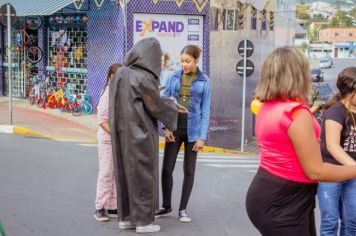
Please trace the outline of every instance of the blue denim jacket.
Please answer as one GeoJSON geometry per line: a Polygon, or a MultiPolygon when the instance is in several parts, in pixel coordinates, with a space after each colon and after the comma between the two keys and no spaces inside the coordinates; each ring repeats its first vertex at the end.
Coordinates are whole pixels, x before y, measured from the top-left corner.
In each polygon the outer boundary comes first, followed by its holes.
{"type": "MultiPolygon", "coordinates": [[[[199,139],[206,140],[208,131],[210,114],[210,107],[211,89],[210,80],[207,75],[206,75],[197,68],[197,78],[192,82],[190,90],[189,106],[188,111],[188,122],[187,126],[188,140],[190,142],[194,142],[199,139]]],[[[179,96],[181,84],[181,78],[183,73],[183,69],[178,69],[172,76],[168,78],[165,89],[162,96],[170,97],[172,96],[179,101],[179,96]]]]}

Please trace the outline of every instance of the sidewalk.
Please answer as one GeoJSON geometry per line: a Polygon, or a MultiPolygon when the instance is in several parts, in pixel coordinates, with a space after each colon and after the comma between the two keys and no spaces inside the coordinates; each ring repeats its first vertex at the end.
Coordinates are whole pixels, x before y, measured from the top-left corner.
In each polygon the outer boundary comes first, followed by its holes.
{"type": "MultiPolygon", "coordinates": [[[[18,99],[14,98],[12,102],[13,112],[13,123],[10,127],[10,118],[8,98],[6,97],[0,97],[0,133],[12,133],[60,140],[96,143],[97,141],[97,130],[98,126],[95,114],[89,115],[74,116],[70,113],[61,112],[57,109],[44,108],[39,108],[35,105],[30,105],[28,99],[18,99]]],[[[208,152],[231,153],[238,154],[258,154],[258,149],[255,142],[252,142],[246,145],[244,153],[237,150],[231,150],[215,147],[204,147],[203,151],[208,152]]],[[[160,139],[160,148],[164,148],[164,141],[162,137],[160,139]]]]}
{"type": "MultiPolygon", "coordinates": [[[[61,112],[57,109],[48,109],[39,108],[35,105],[30,105],[28,99],[13,99],[13,133],[22,134],[47,138],[61,139],[71,141],[93,142],[97,142],[96,134],[97,132],[97,123],[95,115],[88,115],[74,116],[70,113],[61,112]]],[[[11,133],[9,109],[8,97],[0,97],[0,125],[3,130],[7,130],[11,133]]]]}

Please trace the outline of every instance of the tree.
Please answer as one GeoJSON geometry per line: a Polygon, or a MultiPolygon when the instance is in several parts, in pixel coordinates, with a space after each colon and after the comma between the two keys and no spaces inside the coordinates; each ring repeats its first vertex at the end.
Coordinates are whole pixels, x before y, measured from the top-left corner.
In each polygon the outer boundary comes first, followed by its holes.
{"type": "Polygon", "coordinates": [[[309,14],[305,12],[299,11],[301,12],[297,11],[296,15],[297,19],[306,20],[310,20],[311,18],[309,14]]]}
{"type": "Polygon", "coordinates": [[[332,17],[330,23],[329,21],[329,25],[332,27],[336,27],[339,26],[339,22],[336,16],[332,17]]]}
{"type": "Polygon", "coordinates": [[[339,26],[351,26],[353,25],[353,21],[351,17],[347,14],[349,13],[345,11],[338,10],[334,16],[332,18],[330,22],[330,26],[334,27],[339,26]]]}
{"type": "Polygon", "coordinates": [[[325,17],[321,14],[320,13],[316,15],[313,15],[313,19],[319,21],[325,20],[325,17]]]}
{"type": "Polygon", "coordinates": [[[355,19],[356,17],[356,7],[354,7],[350,13],[353,18],[355,19]]]}

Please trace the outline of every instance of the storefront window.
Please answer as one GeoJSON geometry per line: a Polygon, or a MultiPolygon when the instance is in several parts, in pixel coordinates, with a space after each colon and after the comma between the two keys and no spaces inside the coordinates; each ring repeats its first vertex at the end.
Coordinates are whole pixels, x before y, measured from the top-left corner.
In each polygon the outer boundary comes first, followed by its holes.
{"type": "MultiPolygon", "coordinates": [[[[38,47],[38,30],[43,24],[43,18],[36,16],[32,16],[30,17],[19,17],[17,21],[12,28],[11,39],[12,48],[11,52],[12,58],[12,95],[15,97],[27,97],[29,88],[31,84],[31,78],[38,74],[38,64],[43,60],[43,53],[42,49],[38,47]]],[[[3,66],[5,70],[5,78],[7,91],[6,94],[8,94],[8,59],[7,50],[4,50],[4,56],[5,62],[3,66]]],[[[4,39],[7,40],[7,31],[5,31],[4,39]]]]}
{"type": "Polygon", "coordinates": [[[87,89],[87,23],[88,19],[85,14],[63,14],[59,15],[50,16],[48,21],[48,45],[47,49],[48,55],[48,65],[45,70],[51,74],[51,79],[50,79],[52,86],[60,86],[71,83],[74,87],[74,92],[77,94],[83,94],[87,89]]]}

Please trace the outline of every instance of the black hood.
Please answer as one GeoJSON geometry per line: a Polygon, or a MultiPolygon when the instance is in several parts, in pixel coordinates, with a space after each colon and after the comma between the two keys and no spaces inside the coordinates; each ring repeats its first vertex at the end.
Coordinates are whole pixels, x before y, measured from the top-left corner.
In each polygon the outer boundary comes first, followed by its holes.
{"type": "Polygon", "coordinates": [[[147,38],[139,41],[134,46],[128,53],[125,60],[125,66],[130,67],[140,68],[144,70],[148,71],[154,74],[158,80],[161,72],[161,60],[162,54],[160,44],[158,40],[154,38],[147,38]]]}

